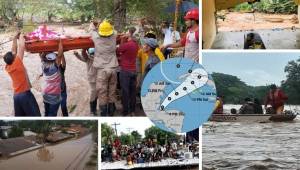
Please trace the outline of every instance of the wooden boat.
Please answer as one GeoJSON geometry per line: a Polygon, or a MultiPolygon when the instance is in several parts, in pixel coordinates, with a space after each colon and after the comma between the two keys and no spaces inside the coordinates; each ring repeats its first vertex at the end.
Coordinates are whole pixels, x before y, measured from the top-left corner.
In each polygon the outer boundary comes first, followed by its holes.
{"type": "MultiPolygon", "coordinates": [[[[49,40],[26,40],[25,45],[26,51],[32,53],[37,53],[46,52],[57,51],[58,49],[58,45],[59,41],[56,39],[53,39],[49,40]]],[[[71,38],[66,38],[62,39],[63,46],[65,51],[77,49],[85,49],[94,47],[94,44],[92,40],[89,36],[83,36],[79,37],[71,38]]]]}
{"type": "Polygon", "coordinates": [[[292,121],[296,118],[297,114],[284,114],[280,115],[268,114],[214,114],[210,117],[209,121],[222,122],[285,122],[292,121]]]}

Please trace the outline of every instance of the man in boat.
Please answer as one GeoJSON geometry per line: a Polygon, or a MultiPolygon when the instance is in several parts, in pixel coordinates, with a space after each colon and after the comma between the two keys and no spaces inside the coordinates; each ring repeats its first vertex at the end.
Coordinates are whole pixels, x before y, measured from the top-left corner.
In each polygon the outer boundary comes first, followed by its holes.
{"type": "Polygon", "coordinates": [[[92,22],[90,25],[90,28],[92,36],[92,39],[95,45],[95,51],[94,58],[93,67],[95,67],[97,71],[96,86],[99,102],[100,108],[100,114],[103,116],[112,116],[116,109],[115,103],[117,99],[116,100],[117,77],[117,70],[119,65],[116,54],[116,34],[114,33],[114,29],[112,25],[105,19],[99,26],[99,30],[97,32],[95,26],[92,22]]]}
{"type": "Polygon", "coordinates": [[[97,71],[95,67],[93,67],[94,55],[95,50],[94,48],[91,48],[87,49],[82,49],[81,54],[81,55],[76,51],[74,51],[74,56],[75,54],[76,58],[86,63],[87,71],[87,77],[90,87],[90,95],[89,99],[90,103],[90,113],[95,116],[97,115],[97,102],[98,96],[97,98],[96,83],[96,71],[97,71]]]}
{"type": "Polygon", "coordinates": [[[266,97],[265,104],[265,109],[267,109],[267,106],[270,104],[273,110],[276,114],[282,114],[284,109],[284,101],[285,103],[288,99],[288,98],[280,88],[279,88],[274,84],[273,83],[270,87],[270,90],[266,97]]]}
{"type": "Polygon", "coordinates": [[[223,101],[221,97],[217,97],[214,110],[213,114],[223,114],[223,101]]]}
{"type": "Polygon", "coordinates": [[[12,51],[5,54],[3,58],[5,63],[6,63],[5,69],[11,78],[12,80],[12,86],[14,91],[14,95],[13,96],[15,116],[41,116],[40,112],[39,107],[35,98],[30,89],[31,89],[31,83],[30,83],[26,69],[23,63],[24,54],[25,48],[25,42],[24,35],[18,32],[13,39],[12,51]],[[17,45],[17,42],[19,38],[19,45],[17,45]]]}
{"type": "Polygon", "coordinates": [[[259,99],[255,98],[254,101],[254,113],[257,114],[263,114],[263,110],[261,102],[260,103],[259,99]]]}
{"type": "Polygon", "coordinates": [[[199,13],[198,8],[196,8],[189,11],[188,11],[184,18],[185,19],[185,23],[189,30],[186,36],[176,43],[166,45],[161,49],[174,48],[185,47],[184,53],[184,57],[189,58],[193,60],[198,63],[199,61],[199,13]]]}
{"type": "Polygon", "coordinates": [[[249,97],[248,97],[244,99],[244,103],[245,102],[240,109],[238,113],[241,114],[255,114],[254,108],[254,104],[249,97]]]}

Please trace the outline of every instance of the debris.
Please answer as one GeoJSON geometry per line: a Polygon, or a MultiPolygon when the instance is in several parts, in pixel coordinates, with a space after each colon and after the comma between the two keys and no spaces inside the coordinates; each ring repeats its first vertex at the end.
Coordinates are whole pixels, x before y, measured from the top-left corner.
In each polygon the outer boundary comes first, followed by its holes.
{"type": "Polygon", "coordinates": [[[285,20],[282,18],[277,18],[268,17],[264,18],[266,21],[278,23],[282,22],[285,20]]]}
{"type": "Polygon", "coordinates": [[[290,21],[294,24],[298,24],[299,22],[298,18],[296,14],[295,14],[291,17],[290,21]]]}

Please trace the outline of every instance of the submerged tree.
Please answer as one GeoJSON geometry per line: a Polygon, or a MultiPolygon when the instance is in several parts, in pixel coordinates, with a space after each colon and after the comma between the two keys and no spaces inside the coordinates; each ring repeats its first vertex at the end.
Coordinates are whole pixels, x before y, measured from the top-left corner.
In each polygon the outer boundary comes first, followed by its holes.
{"type": "Polygon", "coordinates": [[[20,137],[24,136],[24,133],[23,129],[17,126],[13,126],[11,130],[8,134],[8,138],[13,138],[20,137]]]}

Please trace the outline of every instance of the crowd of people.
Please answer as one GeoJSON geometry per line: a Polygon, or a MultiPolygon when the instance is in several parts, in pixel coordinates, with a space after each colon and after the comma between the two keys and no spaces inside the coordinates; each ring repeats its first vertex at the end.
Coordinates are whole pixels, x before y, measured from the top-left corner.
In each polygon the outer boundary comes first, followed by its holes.
{"type": "MultiPolygon", "coordinates": [[[[184,57],[192,59],[197,63],[199,60],[199,14],[198,9],[192,9],[186,13],[184,18],[188,31],[185,37],[180,38],[180,34],[174,28],[172,24],[164,23],[161,30],[165,36],[163,46],[159,45],[155,32],[152,30],[145,31],[142,22],[140,27],[130,27],[128,31],[119,37],[111,23],[105,20],[96,26],[92,21],[89,28],[95,48],[82,49],[80,54],[74,50],[74,55],[80,60],[86,63],[87,69],[87,77],[90,87],[90,113],[94,115],[109,116],[113,116],[116,110],[116,104],[117,98],[116,93],[118,84],[121,90],[122,111],[123,117],[134,114],[136,106],[136,95],[141,85],[144,76],[158,63],[166,59],[170,54],[173,48],[184,47],[184,57]],[[97,112],[97,106],[99,106],[99,112],[97,112]]],[[[58,51],[40,53],[42,68],[43,86],[42,91],[45,114],[45,116],[57,116],[58,111],[61,106],[63,116],[68,116],[67,99],[67,85],[64,79],[64,75],[67,65],[64,55],[63,41],[59,40],[59,44],[58,51]]],[[[25,42],[24,35],[19,32],[14,38],[11,52],[6,53],[3,58],[6,64],[5,68],[12,80],[14,107],[15,116],[41,116],[40,110],[35,98],[31,91],[31,86],[23,60],[25,49],[25,42]]]]}
{"type": "MultiPolygon", "coordinates": [[[[130,165],[142,163],[156,162],[161,161],[168,158],[176,159],[183,158],[184,150],[183,142],[172,141],[172,142],[168,141],[166,144],[160,145],[152,139],[149,139],[135,145],[123,145],[117,138],[114,142],[110,142],[106,145],[104,147],[101,152],[102,162],[112,162],[126,160],[127,165],[130,165]]],[[[192,152],[194,156],[197,156],[198,152],[197,144],[193,143],[189,143],[187,146],[190,152],[192,152]]]]}

